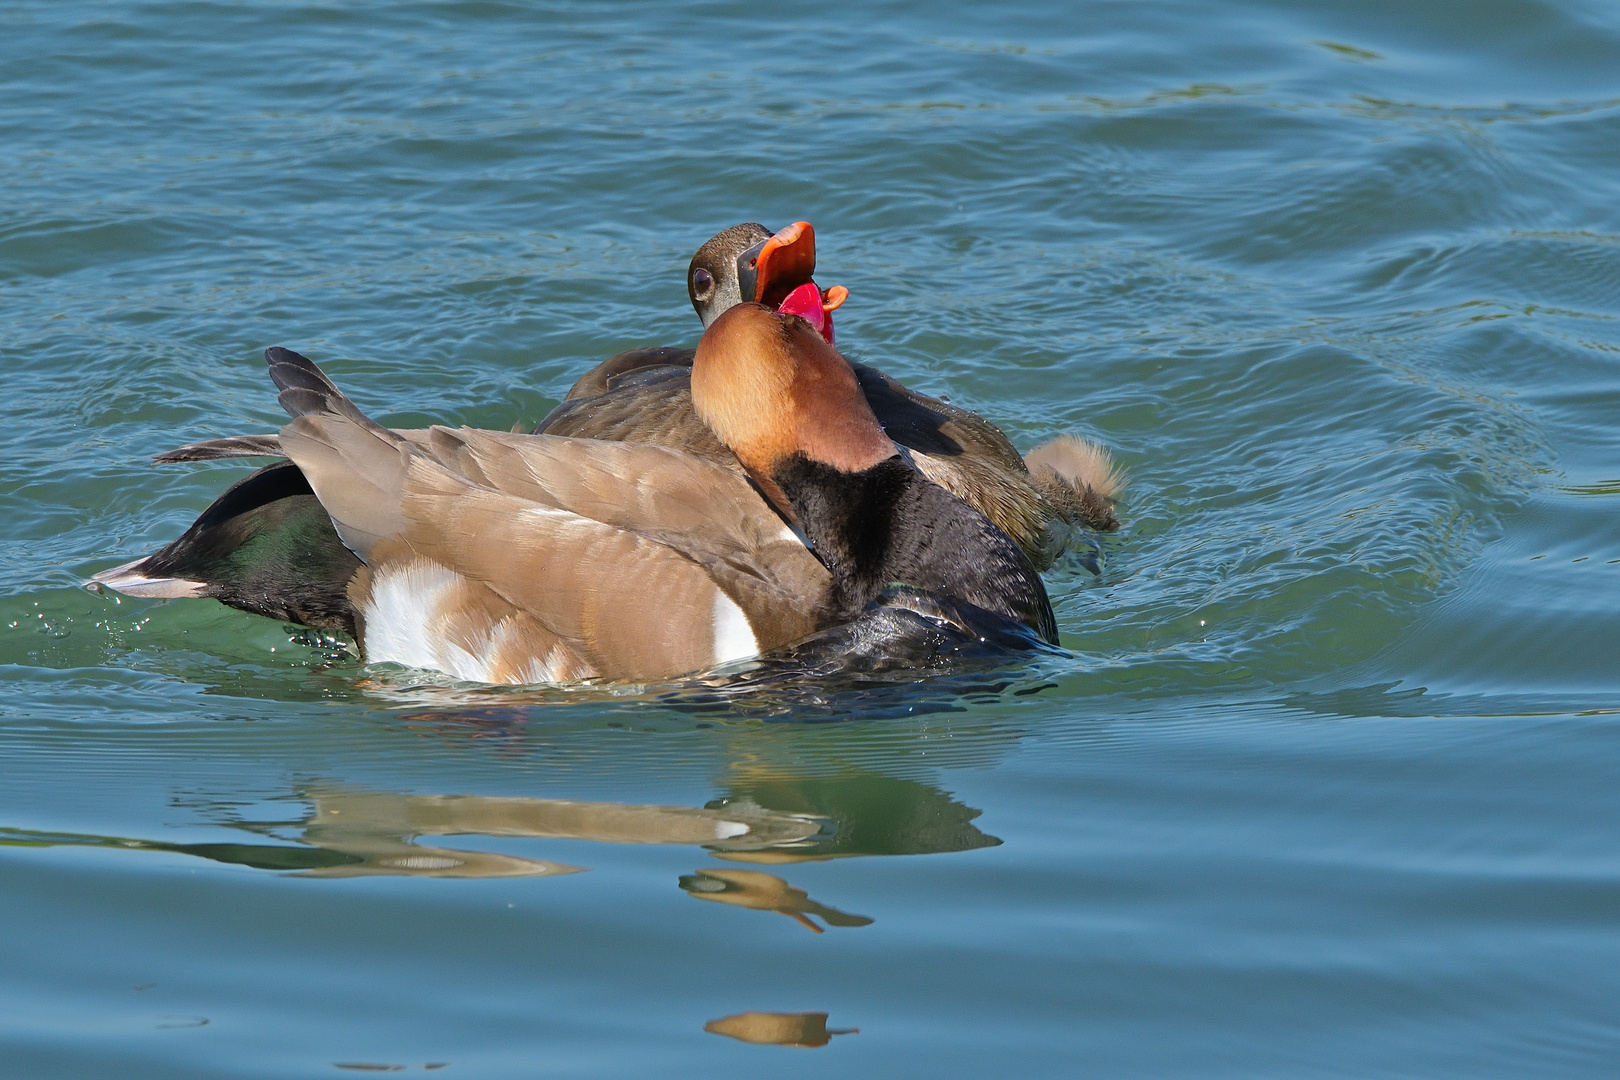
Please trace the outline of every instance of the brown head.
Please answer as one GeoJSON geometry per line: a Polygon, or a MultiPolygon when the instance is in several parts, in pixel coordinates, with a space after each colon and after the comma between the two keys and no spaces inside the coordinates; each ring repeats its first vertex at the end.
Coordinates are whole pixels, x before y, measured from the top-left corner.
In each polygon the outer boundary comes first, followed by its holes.
{"type": "Polygon", "coordinates": [[[691,381],[693,403],[699,417],[759,481],[770,477],[775,465],[797,453],[847,473],[861,472],[899,453],[874,416],[848,362],[804,319],[750,303],[736,305],[713,321],[698,345],[691,381]]]}

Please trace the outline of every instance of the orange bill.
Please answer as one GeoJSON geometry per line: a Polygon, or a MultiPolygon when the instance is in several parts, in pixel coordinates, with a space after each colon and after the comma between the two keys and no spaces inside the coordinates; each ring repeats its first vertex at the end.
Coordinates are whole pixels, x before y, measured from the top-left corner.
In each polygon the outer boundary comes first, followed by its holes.
{"type": "Polygon", "coordinates": [[[756,301],[776,308],[788,294],[812,278],[816,262],[814,229],[810,223],[800,220],[779,231],[764,244],[759,256],[756,301]]]}

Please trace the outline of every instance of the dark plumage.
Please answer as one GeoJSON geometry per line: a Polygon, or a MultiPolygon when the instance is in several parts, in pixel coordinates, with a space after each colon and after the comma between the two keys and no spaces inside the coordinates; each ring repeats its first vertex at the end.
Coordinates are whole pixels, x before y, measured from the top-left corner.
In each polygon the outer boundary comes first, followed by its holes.
{"type": "Polygon", "coordinates": [[[1048,643],[1057,643],[1057,627],[1041,578],[1017,544],[979,512],[929,481],[897,455],[859,472],[845,472],[799,453],[778,461],[769,474],[791,504],[814,551],[833,577],[828,604],[833,622],[853,621],[887,588],[903,586],[966,603],[1031,627],[1048,643]]]}
{"type": "Polygon", "coordinates": [[[262,468],[226,490],[179,538],[151,556],[98,576],[103,583],[142,595],[211,597],[243,611],[313,627],[355,634],[354,613],[344,590],[361,563],[340,541],[327,514],[302,473],[293,463],[284,461],[262,468]],[[165,591],[159,582],[173,583],[165,591]]]}

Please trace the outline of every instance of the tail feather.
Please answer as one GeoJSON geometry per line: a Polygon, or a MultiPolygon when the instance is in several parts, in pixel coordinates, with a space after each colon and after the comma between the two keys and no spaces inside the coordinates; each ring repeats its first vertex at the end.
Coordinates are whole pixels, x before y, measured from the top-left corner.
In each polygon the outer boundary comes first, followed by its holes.
{"type": "Polygon", "coordinates": [[[146,564],[151,557],[147,556],[101,572],[90,578],[85,584],[93,591],[108,589],[132,596],[148,598],[192,598],[204,596],[207,583],[172,577],[148,576],[146,564]]]}
{"type": "Polygon", "coordinates": [[[280,431],[280,442],[288,457],[304,475],[344,544],[364,562],[371,547],[381,539],[404,531],[406,525],[400,499],[413,450],[408,439],[377,424],[363,413],[305,356],[274,346],[265,351],[271,377],[280,390],[280,401],[294,419],[280,431]]]}
{"type": "Polygon", "coordinates": [[[155,455],[151,460],[156,464],[168,464],[250,457],[284,457],[278,435],[274,434],[229,437],[195,442],[155,455]]]}
{"type": "Polygon", "coordinates": [[[264,350],[270,376],[280,391],[277,399],[294,420],[308,415],[337,414],[394,443],[403,442],[402,438],[371,420],[308,358],[290,350],[273,346],[264,350]]]}
{"type": "Polygon", "coordinates": [[[1114,463],[1108,451],[1101,445],[1073,435],[1063,435],[1032,450],[1024,456],[1034,484],[1066,519],[1098,531],[1115,531],[1120,524],[1113,512],[1127,479],[1114,463]]]}
{"type": "Polygon", "coordinates": [[[216,499],[180,537],[151,555],[98,573],[86,583],[93,590],[107,589],[144,598],[211,597],[237,609],[310,626],[355,633],[355,619],[345,588],[361,563],[344,546],[302,472],[290,461],[279,461],[243,478],[216,499]]]}

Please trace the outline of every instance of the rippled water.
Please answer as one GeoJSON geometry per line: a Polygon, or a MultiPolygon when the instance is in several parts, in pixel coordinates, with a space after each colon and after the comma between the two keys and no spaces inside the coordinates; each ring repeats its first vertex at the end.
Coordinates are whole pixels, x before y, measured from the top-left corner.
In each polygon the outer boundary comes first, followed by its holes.
{"type": "Polygon", "coordinates": [[[1620,9],[1600,0],[1305,4],[820,5],[779,15],[739,5],[16,3],[0,9],[0,371],[0,553],[0,1038],[8,1077],[302,1077],[399,1067],[475,1077],[691,1075],[1608,1077],[1620,1066],[1620,679],[1620,9]],[[312,355],[380,419],[506,427],[542,416],[584,368],[617,349],[696,339],[681,277],[693,247],[726,223],[816,223],[822,282],[851,288],[838,328],[845,350],[1002,423],[1021,447],[1072,429],[1111,445],[1133,479],[1096,578],[1073,562],[1048,575],[1068,655],[885,695],[819,692],[737,704],[662,691],[508,693],[430,686],[208,601],[155,603],[84,593],[81,579],[172,539],[243,467],[149,467],[148,455],[197,438],[275,428],[280,416],[258,352],[277,343],[312,355]]]}

